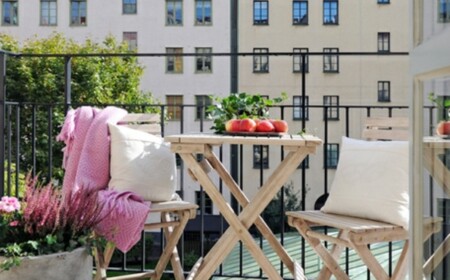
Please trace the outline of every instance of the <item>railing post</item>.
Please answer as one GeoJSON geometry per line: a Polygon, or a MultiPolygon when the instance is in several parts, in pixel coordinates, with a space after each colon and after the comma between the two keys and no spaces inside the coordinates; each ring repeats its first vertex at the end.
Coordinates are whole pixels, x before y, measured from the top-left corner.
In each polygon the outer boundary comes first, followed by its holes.
{"type": "Polygon", "coordinates": [[[72,57],[68,56],[66,56],[65,59],[64,64],[65,62],[65,77],[64,75],[65,83],[65,112],[67,113],[71,105],[71,72],[72,74],[71,67],[71,63],[72,57]]]}
{"type": "Polygon", "coordinates": [[[0,174],[0,196],[4,196],[4,186],[5,180],[4,176],[5,168],[4,161],[5,163],[5,154],[4,156],[5,148],[5,133],[4,129],[5,127],[6,95],[6,55],[4,52],[0,52],[0,122],[1,126],[0,133],[0,159],[1,163],[0,174]]]}

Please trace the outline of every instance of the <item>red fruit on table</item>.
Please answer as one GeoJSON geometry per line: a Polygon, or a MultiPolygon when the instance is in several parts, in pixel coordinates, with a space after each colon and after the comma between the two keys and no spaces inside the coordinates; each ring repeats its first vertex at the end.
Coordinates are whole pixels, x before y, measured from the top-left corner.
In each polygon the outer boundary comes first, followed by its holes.
{"type": "Polygon", "coordinates": [[[236,119],[230,119],[232,120],[228,120],[225,125],[225,130],[228,132],[236,132],[240,130],[240,120],[236,119]]]}
{"type": "Polygon", "coordinates": [[[441,121],[437,126],[436,130],[438,135],[450,135],[450,121],[441,121]]]}
{"type": "Polygon", "coordinates": [[[272,123],[274,127],[276,132],[281,132],[283,133],[288,131],[288,123],[286,121],[282,120],[273,120],[272,123]]]}
{"type": "Polygon", "coordinates": [[[259,132],[271,132],[275,131],[275,128],[273,124],[268,120],[261,120],[257,123],[256,127],[256,131],[259,132]]]}
{"type": "Polygon", "coordinates": [[[240,127],[239,131],[248,132],[254,132],[256,129],[256,123],[253,119],[247,118],[239,120],[241,121],[240,122],[239,128],[240,127]]]}

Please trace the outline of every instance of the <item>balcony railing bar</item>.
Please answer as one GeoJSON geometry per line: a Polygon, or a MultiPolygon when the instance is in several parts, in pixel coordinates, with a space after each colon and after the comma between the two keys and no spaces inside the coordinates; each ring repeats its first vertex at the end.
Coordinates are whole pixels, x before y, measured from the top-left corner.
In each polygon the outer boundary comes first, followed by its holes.
{"type": "MultiPolygon", "coordinates": [[[[42,104],[7,102],[6,106],[7,112],[6,117],[7,131],[5,141],[7,145],[7,160],[6,164],[7,170],[7,182],[1,185],[7,193],[11,192],[13,185],[18,186],[19,182],[17,177],[25,166],[20,165],[22,148],[26,145],[31,145],[32,153],[30,157],[32,168],[36,170],[36,141],[37,113],[44,110],[47,117],[45,125],[50,137],[54,138],[54,113],[63,109],[65,104],[42,104]],[[20,143],[22,136],[27,136],[21,131],[25,124],[32,126],[30,143],[20,143]],[[24,112],[31,112],[30,116],[31,120],[24,118],[24,112]],[[10,181],[14,173],[16,177],[15,181],[10,181]],[[11,165],[15,162],[16,166],[14,171],[11,165]]],[[[405,106],[374,106],[342,105],[337,107],[343,110],[344,118],[339,121],[345,124],[342,135],[350,136],[356,134],[351,129],[350,122],[351,114],[355,112],[360,111],[369,116],[374,114],[393,115],[403,112],[409,108],[405,106]]],[[[245,265],[243,255],[243,248],[241,248],[239,271],[230,274],[225,271],[222,265],[216,274],[230,277],[261,278],[261,272],[256,276],[248,276],[244,274],[245,265]]],[[[188,111],[197,109],[197,105],[188,105],[179,105],[182,112],[178,132],[184,133],[188,111]]],[[[241,186],[245,184],[245,174],[242,147],[238,147],[239,163],[239,176],[238,181],[241,186]]],[[[323,123],[324,143],[336,140],[330,139],[329,131],[335,122],[324,118],[323,123]]],[[[282,105],[272,107],[270,112],[278,110],[284,119],[288,119],[286,112],[296,106],[290,105],[282,105]]],[[[54,143],[49,138],[48,151],[43,151],[47,160],[47,166],[51,167],[56,163],[52,161],[53,155],[50,149],[54,143]]],[[[302,186],[301,199],[305,202],[307,196],[304,178],[306,177],[306,168],[302,166],[302,186]]],[[[126,271],[131,271],[126,255],[119,266],[114,269],[126,271]]],[[[305,109],[318,111],[319,110],[326,111],[329,106],[317,105],[309,105],[305,109]]],[[[205,240],[204,227],[202,223],[201,244],[200,254],[205,254],[207,249],[203,244],[205,240]]],[[[208,122],[205,118],[198,122],[198,131],[206,131],[208,122]]],[[[278,225],[281,232],[280,237],[282,244],[284,244],[285,233],[290,230],[284,228],[284,224],[278,225]]],[[[109,104],[129,108],[145,108],[147,105],[109,104]]],[[[180,184],[182,195],[184,195],[184,172],[180,172],[180,184]]],[[[144,268],[146,256],[143,252],[139,264],[140,269],[144,268]]],[[[432,106],[427,108],[430,118],[430,123],[434,123],[432,106]]],[[[300,240],[298,250],[305,252],[304,240],[300,240]]],[[[323,169],[324,178],[328,178],[328,169],[325,163],[323,169]]],[[[300,259],[304,268],[306,265],[306,259],[304,253],[300,259]]],[[[222,216],[220,233],[224,232],[225,224],[222,216]]],[[[351,270],[350,263],[347,254],[346,271],[351,270]]],[[[185,240],[181,245],[183,260],[186,252],[183,252],[186,242],[185,240]]],[[[167,105],[152,105],[147,106],[157,106],[163,112],[167,105]]],[[[201,211],[200,215],[203,224],[206,215],[201,211]]],[[[282,202],[279,209],[282,213],[286,210],[282,202]]],[[[224,151],[220,148],[220,158],[224,159],[224,151]]],[[[280,271],[285,274],[284,269],[280,263],[280,271]]],[[[324,186],[324,194],[327,190],[328,182],[324,186]]],[[[325,155],[322,162],[328,162],[325,155]]],[[[71,104],[75,109],[79,104],[71,104]]],[[[280,159],[284,156],[280,149],[280,159]]],[[[221,181],[219,190],[223,192],[221,181]]],[[[104,107],[104,104],[99,104],[98,107],[104,107]]],[[[168,125],[162,121],[162,126],[168,125]]],[[[264,177],[264,170],[260,175],[264,177]]],[[[181,169],[184,170],[184,164],[181,169]]],[[[86,106],[90,104],[82,104],[86,106]]]]}

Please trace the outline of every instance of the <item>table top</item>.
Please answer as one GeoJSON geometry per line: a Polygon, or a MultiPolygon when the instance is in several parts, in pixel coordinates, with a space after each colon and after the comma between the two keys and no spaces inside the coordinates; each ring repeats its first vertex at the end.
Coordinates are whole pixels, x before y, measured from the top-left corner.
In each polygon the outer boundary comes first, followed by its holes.
{"type": "Polygon", "coordinates": [[[309,135],[293,135],[289,134],[271,135],[253,135],[249,134],[241,135],[232,135],[208,133],[183,134],[164,136],[165,141],[175,144],[200,144],[221,145],[226,143],[229,144],[247,144],[291,146],[308,146],[308,147],[321,145],[323,143],[321,139],[315,136],[309,135]]]}

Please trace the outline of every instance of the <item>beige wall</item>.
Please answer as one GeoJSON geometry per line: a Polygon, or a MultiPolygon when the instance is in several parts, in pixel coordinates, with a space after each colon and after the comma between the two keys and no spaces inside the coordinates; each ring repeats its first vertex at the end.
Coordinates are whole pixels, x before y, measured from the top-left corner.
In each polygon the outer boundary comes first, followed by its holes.
{"type": "MultiPolygon", "coordinates": [[[[380,5],[375,1],[347,0],[339,2],[339,25],[322,25],[323,1],[309,1],[309,25],[292,25],[292,1],[269,1],[269,25],[263,26],[253,25],[253,1],[239,1],[239,52],[252,52],[254,48],[268,48],[270,52],[292,52],[293,48],[309,48],[309,52],[322,52],[324,48],[339,48],[339,52],[377,52],[377,32],[390,32],[390,52],[409,52],[409,14],[408,1],[393,1],[386,5],[380,5]]],[[[408,86],[409,56],[339,56],[339,73],[323,73],[323,57],[319,55],[309,57],[309,71],[306,75],[306,93],[309,97],[309,105],[323,105],[323,95],[340,95],[340,105],[408,105],[408,86]],[[391,81],[391,103],[382,103],[377,101],[377,81],[391,81]]],[[[301,74],[293,72],[292,56],[273,56],[269,58],[269,73],[253,73],[252,68],[253,61],[251,56],[240,58],[239,69],[239,90],[273,96],[277,96],[282,92],[286,92],[289,96],[301,94],[301,74]]],[[[307,184],[311,189],[308,194],[307,207],[312,207],[316,197],[323,193],[324,183],[323,154],[320,148],[318,153],[310,158],[310,167],[307,172],[307,184]]],[[[310,110],[310,119],[306,123],[306,128],[323,138],[325,134],[321,109],[310,110]]],[[[328,134],[329,143],[340,143],[340,138],[345,132],[343,109],[340,113],[340,121],[329,123],[328,134]]],[[[351,136],[359,139],[362,119],[366,111],[350,114],[351,136]]],[[[301,131],[301,122],[292,120],[292,113],[288,110],[284,118],[290,122],[291,132],[301,131]]],[[[270,167],[275,166],[279,156],[275,150],[270,157],[270,167]]],[[[295,187],[301,187],[301,171],[293,177],[295,187]]],[[[329,170],[328,188],[332,180],[334,170],[329,170]]],[[[247,174],[257,177],[258,171],[249,169],[247,174]]],[[[291,97],[285,104],[292,104],[291,97]]],[[[255,181],[254,188],[258,185],[255,181]]],[[[249,158],[252,152],[248,152],[249,158]]]]}

